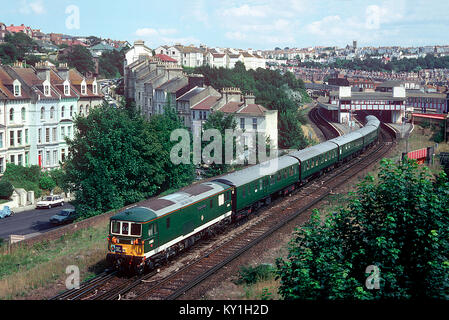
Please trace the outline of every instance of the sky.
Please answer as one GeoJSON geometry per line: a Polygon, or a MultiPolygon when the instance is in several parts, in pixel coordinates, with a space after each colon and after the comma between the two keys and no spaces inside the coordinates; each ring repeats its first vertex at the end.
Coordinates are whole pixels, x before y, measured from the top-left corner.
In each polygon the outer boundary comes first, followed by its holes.
{"type": "Polygon", "coordinates": [[[263,50],[288,47],[335,46],[344,47],[356,39],[359,46],[416,46],[449,44],[449,0],[391,0],[387,1],[365,0],[228,0],[224,1],[208,0],[156,0],[18,0],[12,1],[0,0],[0,22],[17,25],[24,24],[47,33],[53,32],[79,36],[95,36],[117,40],[127,40],[132,44],[136,39],[144,40],[146,45],[153,48],[166,44],[171,45],[176,43],[197,45],[204,44],[211,47],[227,47],[263,50]]]}

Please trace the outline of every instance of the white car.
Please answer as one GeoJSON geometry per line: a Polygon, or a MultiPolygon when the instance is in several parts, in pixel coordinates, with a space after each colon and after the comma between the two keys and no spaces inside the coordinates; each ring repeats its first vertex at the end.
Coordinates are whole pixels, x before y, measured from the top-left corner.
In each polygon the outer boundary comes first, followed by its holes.
{"type": "Polygon", "coordinates": [[[57,206],[63,206],[64,204],[64,199],[60,196],[47,196],[37,203],[36,208],[51,208],[57,206]]]}

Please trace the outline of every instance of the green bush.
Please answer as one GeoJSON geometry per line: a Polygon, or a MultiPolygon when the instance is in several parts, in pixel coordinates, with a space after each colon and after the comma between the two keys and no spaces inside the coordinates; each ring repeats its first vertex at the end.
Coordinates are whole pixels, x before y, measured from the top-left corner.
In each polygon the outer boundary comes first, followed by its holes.
{"type": "Polygon", "coordinates": [[[4,180],[1,180],[0,183],[0,199],[8,199],[12,196],[14,189],[13,185],[8,181],[4,180]]]}
{"type": "Polygon", "coordinates": [[[56,183],[48,173],[43,173],[39,181],[39,186],[41,189],[50,191],[54,189],[56,187],[56,183]]]}
{"type": "Polygon", "coordinates": [[[252,266],[246,267],[244,266],[240,268],[239,273],[239,278],[236,282],[236,284],[241,284],[245,283],[248,284],[253,284],[261,280],[267,280],[273,277],[275,273],[275,269],[273,265],[269,264],[263,264],[253,267],[252,266]]]}

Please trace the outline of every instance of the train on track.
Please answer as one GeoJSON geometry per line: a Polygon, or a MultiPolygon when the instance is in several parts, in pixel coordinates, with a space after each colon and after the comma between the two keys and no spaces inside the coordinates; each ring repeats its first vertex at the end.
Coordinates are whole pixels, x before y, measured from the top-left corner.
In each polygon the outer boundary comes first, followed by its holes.
{"type": "Polygon", "coordinates": [[[130,207],[110,218],[107,261],[116,269],[129,273],[142,273],[166,262],[173,256],[191,246],[200,239],[221,231],[229,224],[244,218],[261,207],[270,203],[277,197],[287,195],[314,178],[353,158],[378,141],[380,130],[380,122],[375,116],[366,116],[366,126],[353,132],[302,150],[292,152],[281,157],[220,177],[215,180],[190,186],[183,190],[160,198],[146,200],[130,207]]]}

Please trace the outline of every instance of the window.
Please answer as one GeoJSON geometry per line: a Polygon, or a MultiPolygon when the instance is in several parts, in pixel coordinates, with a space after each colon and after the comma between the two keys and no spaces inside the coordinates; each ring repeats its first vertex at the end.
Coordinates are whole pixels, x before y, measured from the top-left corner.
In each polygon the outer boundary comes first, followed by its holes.
{"type": "Polygon", "coordinates": [[[151,224],[150,226],[149,224],[148,231],[148,236],[152,237],[154,235],[157,233],[157,225],[155,224],[151,224]]]}
{"type": "Polygon", "coordinates": [[[26,110],[27,109],[23,108],[21,110],[21,115],[22,121],[25,121],[26,119],[26,110]]]}
{"type": "Polygon", "coordinates": [[[45,108],[43,107],[42,106],[41,111],[40,119],[43,120],[45,119],[45,108]]]}
{"type": "Polygon", "coordinates": [[[58,156],[57,155],[57,150],[54,150],[53,153],[53,165],[56,165],[57,163],[58,156]]]}
{"type": "Polygon", "coordinates": [[[213,199],[211,199],[210,202],[210,208],[213,208],[213,199]]]}
{"type": "Polygon", "coordinates": [[[257,130],[257,118],[253,118],[253,129],[256,130],[257,130]]]}
{"type": "Polygon", "coordinates": [[[4,171],[4,158],[0,158],[0,173],[3,173],[4,171]]]}
{"type": "Polygon", "coordinates": [[[45,140],[48,144],[50,141],[50,129],[48,128],[46,128],[46,140],[45,140]]]}
{"type": "Polygon", "coordinates": [[[61,161],[64,162],[65,162],[65,149],[61,149],[61,161]]]}
{"type": "Polygon", "coordinates": [[[3,148],[3,133],[0,133],[0,148],[3,148]]]}
{"type": "Polygon", "coordinates": [[[17,143],[18,145],[22,145],[22,130],[18,130],[17,133],[17,143]]]}
{"type": "Polygon", "coordinates": [[[240,120],[240,126],[242,130],[245,129],[245,120],[246,119],[242,118],[240,120]]]}
{"type": "Polygon", "coordinates": [[[64,85],[64,94],[67,95],[65,96],[70,95],[70,89],[69,85],[64,85]]]}
{"type": "Polygon", "coordinates": [[[10,162],[14,164],[15,164],[15,157],[16,156],[12,155],[10,157],[10,162]]]}
{"type": "Polygon", "coordinates": [[[42,143],[42,129],[38,129],[38,142],[39,144],[42,143]]]}
{"type": "Polygon", "coordinates": [[[92,87],[93,85],[93,93],[96,94],[97,94],[97,84],[93,84],[92,87]]]}
{"type": "Polygon", "coordinates": [[[55,142],[58,140],[57,137],[57,128],[52,128],[52,139],[53,137],[52,141],[55,142]]]}
{"type": "Polygon", "coordinates": [[[140,237],[141,235],[142,226],[141,224],[133,223],[131,225],[131,236],[136,236],[140,237]]]}
{"type": "Polygon", "coordinates": [[[46,154],[46,165],[49,166],[50,164],[50,151],[47,151],[46,154]]]}
{"type": "Polygon", "coordinates": [[[14,96],[21,96],[21,89],[20,85],[14,85],[14,96]]]}
{"type": "Polygon", "coordinates": [[[20,155],[18,155],[18,164],[19,166],[23,166],[23,157],[20,153],[20,155]]]}
{"type": "Polygon", "coordinates": [[[170,227],[170,218],[167,218],[166,223],[166,228],[169,229],[170,227]]]}
{"type": "Polygon", "coordinates": [[[14,110],[15,109],[11,108],[9,114],[9,120],[12,121],[14,120],[14,110]]]}
{"type": "Polygon", "coordinates": [[[14,146],[14,131],[10,131],[10,146],[14,146]]]}
{"type": "Polygon", "coordinates": [[[82,95],[86,95],[87,89],[86,84],[82,84],[81,87],[81,93],[82,95]]]}
{"type": "MultiPolygon", "coordinates": [[[[224,204],[225,200],[225,195],[226,195],[226,198],[228,198],[228,192],[226,192],[226,193],[224,196],[223,194],[219,195],[218,200],[218,205],[221,206],[224,204]]],[[[226,199],[227,200],[229,199],[226,199]]]]}
{"type": "Polygon", "coordinates": [[[121,234],[124,235],[129,235],[129,224],[131,223],[126,222],[122,222],[121,225],[121,234]]]}
{"type": "Polygon", "coordinates": [[[115,234],[119,234],[120,232],[120,222],[116,221],[112,221],[111,229],[111,233],[115,234]]]}
{"type": "Polygon", "coordinates": [[[65,127],[61,127],[61,139],[64,140],[65,138],[65,127]]]}
{"type": "Polygon", "coordinates": [[[54,107],[51,107],[50,112],[50,119],[54,119],[54,115],[55,109],[54,107]]]}
{"type": "Polygon", "coordinates": [[[70,117],[74,116],[73,115],[73,106],[71,106],[70,109],[70,117]]]}
{"type": "Polygon", "coordinates": [[[61,111],[61,118],[64,118],[65,114],[65,108],[66,107],[62,106],[61,111]]]}

